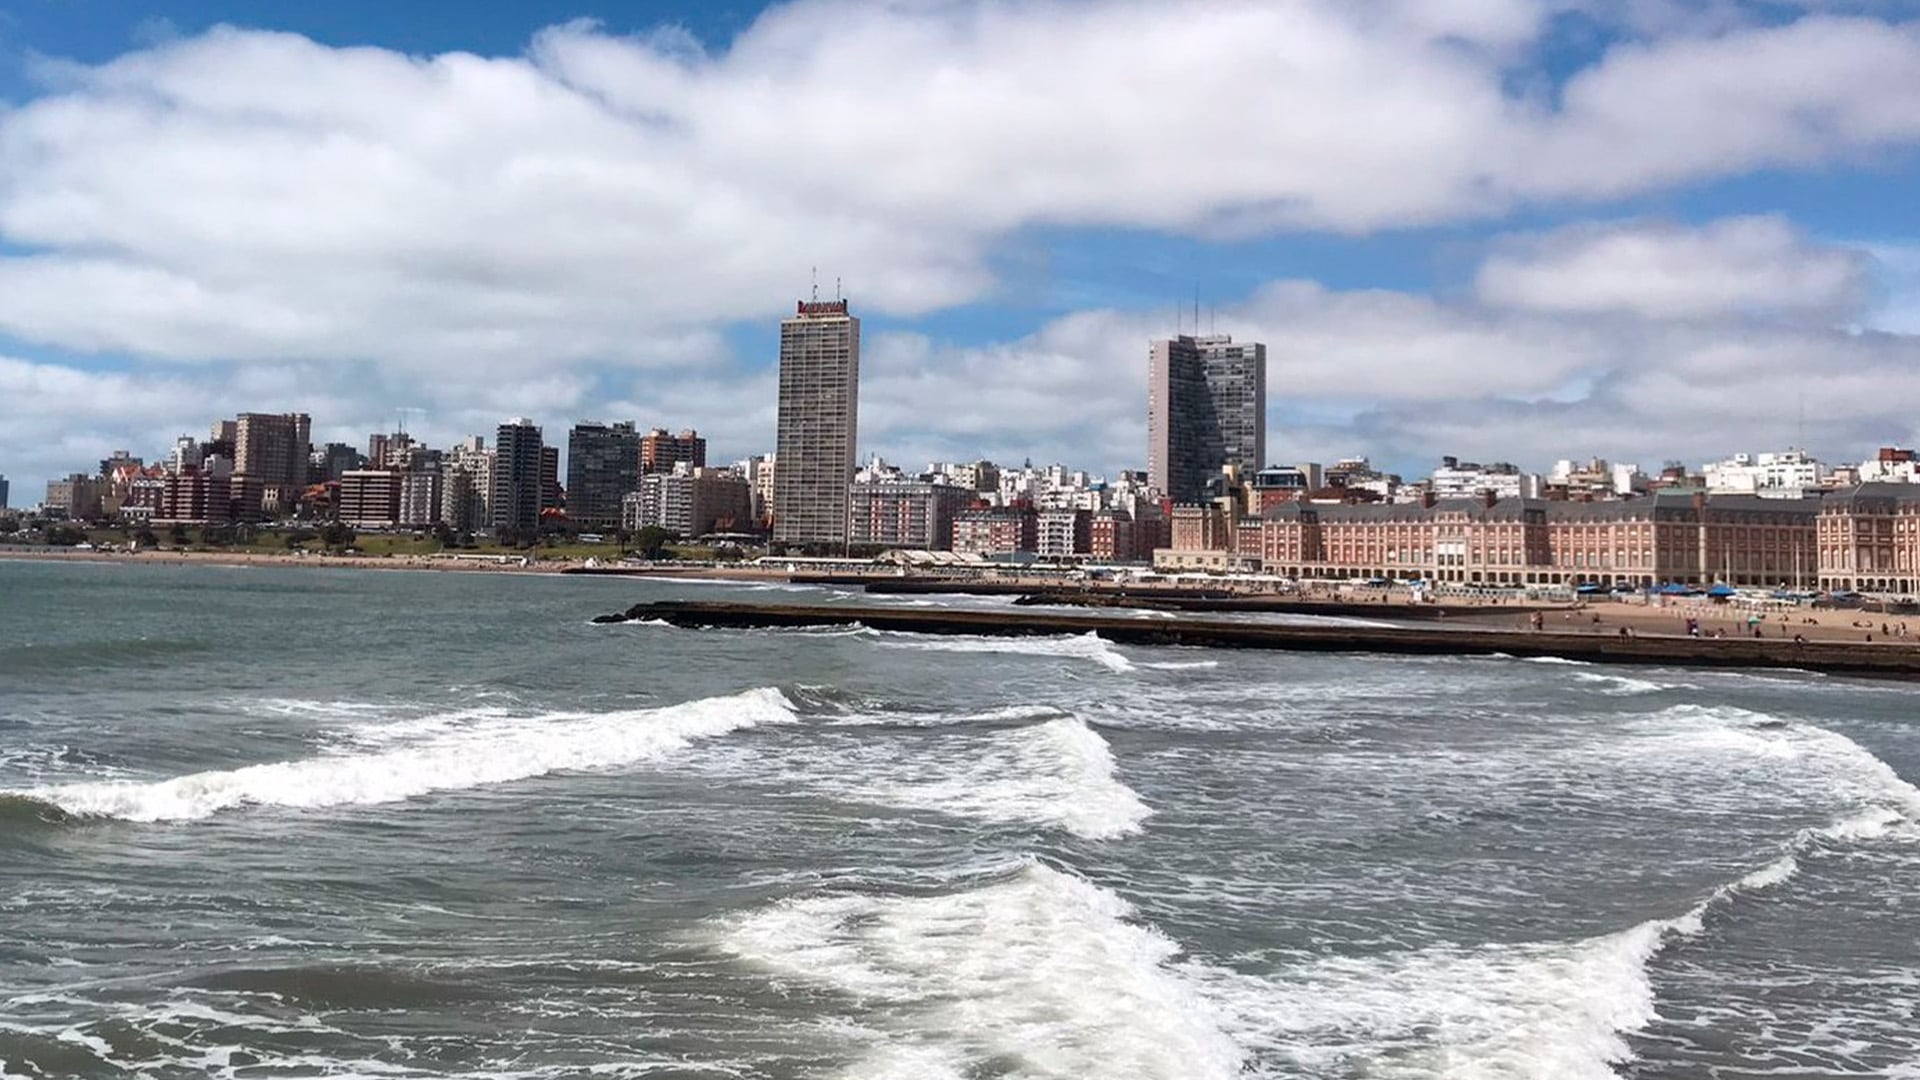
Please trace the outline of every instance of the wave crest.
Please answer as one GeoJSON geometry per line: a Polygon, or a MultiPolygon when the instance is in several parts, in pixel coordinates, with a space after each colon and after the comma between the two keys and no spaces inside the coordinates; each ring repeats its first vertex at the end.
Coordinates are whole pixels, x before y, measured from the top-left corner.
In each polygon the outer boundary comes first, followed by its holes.
{"type": "Polygon", "coordinates": [[[537,776],[556,771],[601,768],[658,759],[701,739],[760,724],[794,721],[792,705],[776,690],[763,688],[661,708],[603,713],[560,713],[500,719],[444,733],[413,744],[376,752],[311,758],[193,774],[165,781],[62,784],[13,793],[55,805],[70,814],[143,822],[195,820],[244,804],[312,808],[392,802],[438,791],[466,789],[537,776]]]}
{"type": "Polygon", "coordinates": [[[1079,635],[1000,637],[965,635],[927,635],[884,631],[878,635],[881,644],[888,647],[932,651],[1011,654],[1089,660],[1118,673],[1135,671],[1135,665],[1109,642],[1090,631],[1079,635]]]}

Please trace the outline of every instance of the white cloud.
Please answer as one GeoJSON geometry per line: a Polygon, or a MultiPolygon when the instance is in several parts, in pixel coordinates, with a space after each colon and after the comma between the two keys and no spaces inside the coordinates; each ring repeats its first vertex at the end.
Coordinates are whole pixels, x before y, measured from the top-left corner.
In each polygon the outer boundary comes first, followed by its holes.
{"type": "Polygon", "coordinates": [[[360,360],[509,377],[524,363],[656,364],[668,358],[652,342],[778,311],[820,265],[873,312],[917,314],[987,295],[994,243],[1027,226],[1127,227],[1201,234],[1293,228],[1363,230],[1491,216],[1522,202],[1611,197],[1773,165],[1841,160],[1920,137],[1920,41],[1907,26],[1831,17],[1619,46],[1571,79],[1557,104],[1508,87],[1515,66],[1526,67],[1552,4],[1525,0],[1438,4],[1401,0],[1196,5],[1165,0],[983,0],[977,3],[883,4],[806,0],[769,11],[720,53],[673,31],[620,39],[579,23],[542,32],[525,58],[411,57],[375,48],[332,49],[295,36],[226,29],[157,44],[97,67],[47,64],[48,94],[0,116],[0,239],[27,253],[0,258],[0,329],[33,343],[188,360],[360,360]]]}
{"type": "MultiPolygon", "coordinates": [[[[929,4],[806,0],[770,11],[721,51],[673,31],[622,39],[578,23],[540,33],[524,57],[415,56],[234,29],[157,43],[100,66],[46,65],[47,94],[0,114],[0,333],[65,350],[131,357],[123,374],[9,360],[0,381],[0,452],[15,475],[53,474],[119,446],[156,453],[175,427],[243,408],[309,408],[325,438],[361,438],[405,403],[432,410],[427,437],[442,441],[528,411],[555,430],[583,415],[700,424],[726,455],[769,447],[773,400],[763,365],[730,355],[719,330],[734,319],[770,320],[804,289],[812,266],[844,279],[861,312],[913,315],[987,297],[1007,238],[1025,229],[1117,227],[1205,235],[1291,229],[1362,231],[1496,217],[1517,206],[1602,200],[1773,167],[1842,164],[1920,140],[1920,38],[1909,24],[1814,14],[1779,26],[1736,17],[1680,20],[1658,0],[1395,0],[1196,4],[1166,0],[1002,0],[929,4]],[[1541,43],[1556,9],[1625,6],[1648,38],[1609,49],[1553,93],[1538,87],[1541,43]]],[[[1275,430],[1276,454],[1488,452],[1529,460],[1583,451],[1579,439],[1688,446],[1744,438],[1780,401],[1725,390],[1744,371],[1776,398],[1792,381],[1852,439],[1904,425],[1912,340],[1820,329],[1863,312],[1867,264],[1762,217],[1691,230],[1642,223],[1551,232],[1497,251],[1468,299],[1274,282],[1221,313],[1221,326],[1270,343],[1275,406],[1319,417],[1308,431],[1275,430]]],[[[1108,469],[1141,460],[1145,341],[1168,330],[1161,315],[1093,309],[1057,320],[1019,341],[972,349],[905,333],[869,341],[862,446],[897,457],[1054,457],[1108,469]]]]}
{"type": "Polygon", "coordinates": [[[1631,313],[1656,318],[1692,318],[1738,314],[1793,316],[1834,323],[1858,317],[1873,297],[1872,258],[1867,253],[1814,243],[1782,217],[1725,218],[1698,229],[1667,223],[1637,222],[1574,226],[1513,241],[1481,266],[1474,285],[1480,299],[1495,306],[1561,313],[1631,313]]]}

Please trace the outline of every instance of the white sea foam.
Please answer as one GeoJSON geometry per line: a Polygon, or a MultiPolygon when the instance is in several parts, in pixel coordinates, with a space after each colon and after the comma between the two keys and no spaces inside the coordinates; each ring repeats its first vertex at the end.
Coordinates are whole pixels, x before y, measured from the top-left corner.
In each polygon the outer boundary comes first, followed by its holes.
{"type": "Polygon", "coordinates": [[[1058,828],[1089,839],[1106,839],[1138,832],[1151,810],[1134,791],[1118,779],[1112,749],[1100,735],[1076,716],[1055,716],[1038,724],[996,732],[982,742],[971,742],[960,753],[890,758],[883,768],[840,769],[818,779],[817,786],[845,800],[929,810],[998,823],[1032,823],[1058,828]]]}
{"type": "Polygon", "coordinates": [[[1067,711],[1053,705],[1016,705],[972,713],[916,713],[881,711],[859,712],[832,719],[829,723],[836,726],[932,727],[959,726],[971,724],[1001,724],[1014,722],[1046,720],[1070,715],[1067,711]]]}
{"type": "Polygon", "coordinates": [[[1065,636],[992,637],[964,635],[926,635],[887,632],[880,635],[880,643],[887,647],[936,651],[1025,655],[1090,660],[1116,672],[1131,672],[1136,666],[1110,643],[1091,632],[1079,635],[1065,636]]]}
{"type": "Polygon", "coordinates": [[[1667,685],[1648,680],[1618,675],[1612,675],[1583,672],[1576,672],[1574,678],[1583,683],[1595,686],[1601,693],[1613,695],[1626,695],[1650,693],[1671,689],[1667,685]]]}
{"type": "Polygon", "coordinates": [[[1013,1078],[1127,1077],[1139,1080],[1225,1080],[1241,1076],[1245,1052],[1222,1029],[1220,1012],[1169,966],[1179,948],[1161,932],[1133,923],[1131,906],[1110,891],[1039,863],[1029,863],[1003,880],[967,891],[934,897],[833,896],[784,901],[725,926],[726,946],[784,979],[824,984],[861,998],[894,1030],[880,1031],[845,1075],[852,1080],[991,1075],[1013,1078]]]}
{"type": "Polygon", "coordinates": [[[1618,932],[1567,943],[1502,943],[1470,948],[1443,946],[1377,956],[1323,958],[1263,978],[1196,963],[1181,969],[1235,1019],[1225,1029],[1242,1044],[1314,1071],[1355,1068],[1383,1080],[1413,1080],[1437,1076],[1473,1080],[1551,1077],[1573,1080],[1616,1080],[1615,1066],[1633,1057],[1625,1038],[1657,1017],[1649,964],[1674,938],[1698,935],[1709,912],[1735,895],[1770,890],[1794,878],[1799,860],[1790,852],[1730,883],[1715,888],[1698,904],[1676,917],[1648,920],[1618,932]]]}
{"type": "Polygon", "coordinates": [[[1396,1080],[1508,1080],[1548,1076],[1570,1080],[1615,1080],[1614,1066],[1632,1058],[1626,1036],[1657,1017],[1648,964],[1674,937],[1698,933],[1704,912],[1733,889],[1765,889],[1791,876],[1784,859],[1758,870],[1682,915],[1575,942],[1444,946],[1373,956],[1325,957],[1262,976],[1179,957],[1177,946],[1154,928],[1139,926],[1125,900],[1077,877],[1032,862],[1000,882],[956,894],[933,897],[834,896],[785,901],[728,925],[727,947],[785,979],[824,983],[854,996],[897,1029],[873,1033],[873,1045],[845,1075],[850,1079],[973,1076],[989,1065],[1012,1077],[1129,1076],[1144,1080],[1336,1073],[1396,1080]]]}
{"type": "Polygon", "coordinates": [[[1616,1080],[1611,1066],[1632,1056],[1622,1036],[1654,1019],[1654,995],[1645,966],[1674,928],[1665,922],[1647,922],[1618,933],[1566,944],[1503,944],[1471,949],[1441,947],[1369,957],[1328,957],[1263,978],[1193,964],[1187,974],[1234,1017],[1227,1029],[1241,1044],[1312,1072],[1330,1071],[1397,1080],[1440,1076],[1469,1080],[1553,1077],[1557,1080],[1616,1080]]]}
{"type": "Polygon", "coordinates": [[[1871,809],[1888,807],[1910,821],[1920,822],[1920,789],[1899,775],[1892,767],[1849,737],[1823,727],[1726,706],[1676,705],[1640,720],[1636,726],[1653,734],[1644,745],[1663,754],[1677,747],[1697,751],[1738,753],[1772,762],[1782,783],[1791,784],[1809,795],[1843,800],[1871,809]]]}
{"type": "Polygon", "coordinates": [[[465,789],[568,770],[602,768],[661,758],[696,740],[759,724],[794,720],[791,706],[777,690],[759,689],[656,709],[590,713],[561,712],[488,720],[402,746],[369,753],[333,755],[194,774],[166,781],[62,784],[18,793],[51,802],[72,813],[144,821],[202,819],[227,808],[250,804],[308,808],[389,802],[437,791],[465,789]]]}
{"type": "Polygon", "coordinates": [[[1525,662],[1538,664],[1572,666],[1592,666],[1589,662],[1554,656],[1537,656],[1525,658],[1525,662]]]}

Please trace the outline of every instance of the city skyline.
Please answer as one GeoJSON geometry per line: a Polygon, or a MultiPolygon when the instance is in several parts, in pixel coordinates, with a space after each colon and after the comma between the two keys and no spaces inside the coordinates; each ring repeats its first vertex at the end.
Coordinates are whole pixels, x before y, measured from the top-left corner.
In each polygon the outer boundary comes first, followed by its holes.
{"type": "Polygon", "coordinates": [[[1210,328],[1269,345],[1269,460],[1329,460],[1355,453],[1404,471],[1441,452],[1543,463],[1566,453],[1706,459],[1733,447],[1804,446],[1829,459],[1916,439],[1920,316],[1920,212],[1905,195],[1920,172],[1920,120],[1884,105],[1920,90],[1914,5],[1473,4],[1024,4],[845,9],[815,2],[717,11],[690,3],[474,14],[438,4],[308,10],[290,5],[27,5],[0,0],[0,469],[24,492],[112,449],[166,446],[187,417],[307,411],[316,442],[357,441],[409,408],[417,434],[439,446],[521,414],[553,427],[596,416],[697,426],[723,461],[773,445],[776,314],[815,275],[860,297],[866,326],[861,458],[1061,460],[1108,473],[1141,465],[1144,342],[1210,328]],[[1211,59],[1208,79],[1140,81],[1172,38],[1211,59]],[[1332,53],[1395,79],[1348,79],[1308,60],[1332,53]],[[685,141],[666,146],[637,116],[669,117],[685,141]],[[949,71],[964,91],[943,105],[932,71],[949,71]],[[785,116],[829,116],[796,142],[785,116]]]}

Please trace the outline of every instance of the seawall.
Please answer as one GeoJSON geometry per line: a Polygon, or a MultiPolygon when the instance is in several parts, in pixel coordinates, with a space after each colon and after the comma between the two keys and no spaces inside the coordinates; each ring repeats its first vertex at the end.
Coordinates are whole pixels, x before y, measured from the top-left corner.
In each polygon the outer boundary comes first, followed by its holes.
{"type": "Polygon", "coordinates": [[[1648,664],[1758,669],[1784,669],[1901,679],[1920,679],[1920,646],[1893,643],[1795,642],[1790,640],[1539,632],[1411,626],[1381,627],[1271,625],[1182,615],[1152,618],[1066,615],[1028,609],[985,611],[693,601],[659,601],[635,605],[622,614],[599,617],[596,621],[656,620],[684,628],[789,628],[859,624],[880,630],[914,633],[1019,636],[1093,633],[1114,643],[1319,652],[1365,652],[1410,655],[1505,655],[1517,657],[1554,657],[1604,664],[1648,664]]]}

